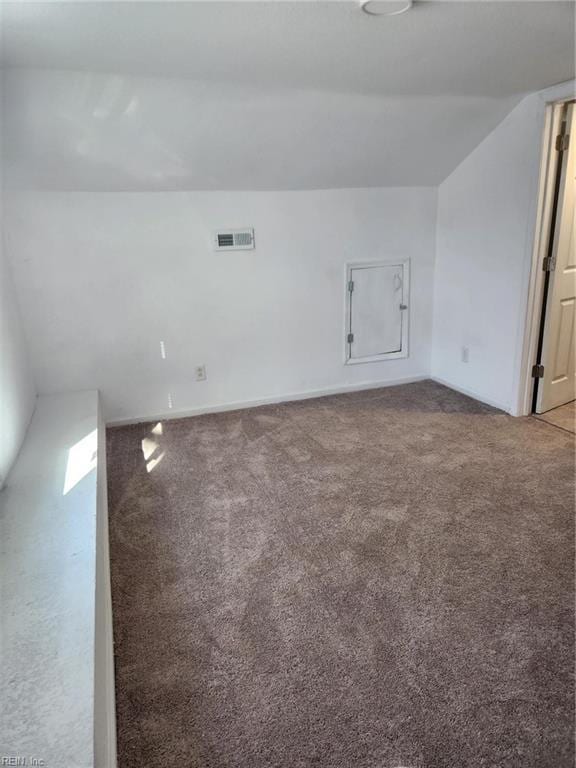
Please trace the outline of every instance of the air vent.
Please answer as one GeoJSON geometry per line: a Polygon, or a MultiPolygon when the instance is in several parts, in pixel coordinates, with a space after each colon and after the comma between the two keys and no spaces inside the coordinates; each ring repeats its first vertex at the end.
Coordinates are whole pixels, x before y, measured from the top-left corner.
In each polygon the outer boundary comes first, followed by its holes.
{"type": "Polygon", "coordinates": [[[240,230],[223,230],[215,233],[214,242],[214,246],[216,250],[241,250],[254,248],[254,229],[242,229],[240,230]]]}

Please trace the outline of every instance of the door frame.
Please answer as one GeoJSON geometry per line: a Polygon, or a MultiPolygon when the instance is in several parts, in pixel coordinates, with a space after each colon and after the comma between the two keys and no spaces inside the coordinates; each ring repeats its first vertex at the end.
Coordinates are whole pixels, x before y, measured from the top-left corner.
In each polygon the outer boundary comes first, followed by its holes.
{"type": "Polygon", "coordinates": [[[556,137],[559,131],[562,106],[575,99],[574,81],[547,90],[542,93],[543,121],[544,125],[537,193],[532,220],[535,221],[534,238],[532,242],[525,312],[521,329],[521,344],[515,385],[516,399],[511,408],[512,415],[525,416],[532,414],[535,380],[532,374],[532,370],[537,361],[544,295],[546,273],[543,269],[543,261],[547,254],[551,234],[550,229],[553,208],[554,188],[560,155],[555,148],[556,137]]]}
{"type": "MultiPolygon", "coordinates": [[[[569,289],[569,294],[562,295],[572,298],[572,311],[573,315],[574,280],[573,267],[565,272],[565,267],[574,263],[569,244],[573,241],[575,180],[576,166],[576,121],[575,100],[565,105],[560,130],[568,139],[567,145],[556,153],[559,157],[556,173],[552,218],[547,256],[552,265],[552,270],[546,270],[544,277],[544,288],[537,358],[536,362],[543,365],[542,376],[534,380],[533,409],[534,413],[543,413],[573,400],[576,396],[574,375],[570,375],[559,381],[554,380],[553,363],[557,346],[561,341],[562,311],[558,305],[558,291],[569,289]]],[[[567,366],[571,359],[570,344],[568,351],[567,366]]],[[[572,329],[576,318],[572,317],[572,329]]]]}
{"type": "Polygon", "coordinates": [[[410,303],[410,257],[401,257],[403,258],[369,261],[347,262],[345,266],[345,287],[343,351],[345,365],[354,365],[377,362],[384,362],[395,359],[405,358],[409,357],[409,329],[411,308],[410,303]],[[384,354],[354,359],[350,357],[347,337],[351,330],[351,295],[348,287],[351,279],[352,270],[377,267],[396,266],[402,265],[403,271],[403,303],[407,304],[407,309],[403,311],[402,326],[401,349],[397,352],[384,353],[384,354]]]}

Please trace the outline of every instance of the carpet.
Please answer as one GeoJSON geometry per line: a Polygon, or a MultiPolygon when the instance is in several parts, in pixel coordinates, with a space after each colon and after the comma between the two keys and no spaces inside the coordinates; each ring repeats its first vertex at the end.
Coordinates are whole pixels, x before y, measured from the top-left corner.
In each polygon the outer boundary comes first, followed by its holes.
{"type": "Polygon", "coordinates": [[[574,764],[574,437],[534,418],[514,418],[432,382],[426,382],[213,415],[108,429],[107,439],[119,761],[120,768],[497,768],[572,768],[574,764]]]}

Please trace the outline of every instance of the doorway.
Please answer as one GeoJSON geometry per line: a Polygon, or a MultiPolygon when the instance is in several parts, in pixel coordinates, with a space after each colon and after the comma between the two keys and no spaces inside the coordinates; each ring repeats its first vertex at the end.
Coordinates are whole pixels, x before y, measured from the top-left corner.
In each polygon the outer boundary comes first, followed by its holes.
{"type": "Polygon", "coordinates": [[[572,100],[549,105],[548,110],[542,163],[537,246],[537,258],[533,273],[534,294],[532,327],[534,340],[527,373],[527,379],[529,400],[525,412],[537,415],[551,414],[550,418],[572,423],[576,420],[576,213],[576,103],[572,100]]]}

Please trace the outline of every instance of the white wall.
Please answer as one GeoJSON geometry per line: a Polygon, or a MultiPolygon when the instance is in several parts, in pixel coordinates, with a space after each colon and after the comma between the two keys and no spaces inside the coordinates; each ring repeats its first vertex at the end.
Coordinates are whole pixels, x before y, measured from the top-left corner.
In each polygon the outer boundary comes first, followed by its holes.
{"type": "Polygon", "coordinates": [[[33,412],[36,395],[28,359],[26,346],[8,264],[0,249],[0,488],[3,485],[9,470],[17,454],[33,412]]]}
{"type": "MultiPolygon", "coordinates": [[[[2,184],[0,183],[0,488],[4,485],[6,478],[20,447],[34,409],[36,394],[21,319],[10,268],[8,264],[3,243],[3,227],[2,184]]],[[[2,158],[0,152],[0,182],[2,179],[2,158]]],[[[2,122],[0,113],[0,128],[2,122]]]]}
{"type": "Polygon", "coordinates": [[[523,335],[529,271],[536,216],[536,202],[543,127],[544,100],[537,94],[525,98],[440,186],[438,192],[437,247],[435,277],[432,376],[506,410],[514,410],[517,397],[516,387],[523,335]],[[469,363],[462,362],[462,349],[465,345],[469,350],[469,363]]]}
{"type": "Polygon", "coordinates": [[[171,399],[173,413],[219,405],[428,375],[430,354],[436,206],[436,190],[429,188],[382,189],[293,192],[99,193],[38,192],[14,194],[8,210],[8,244],[28,332],[39,390],[45,392],[100,388],[108,421],[166,414],[171,399]],[[349,261],[411,257],[410,356],[406,359],[352,366],[343,366],[345,262],[349,261]],[[211,234],[216,227],[255,226],[257,248],[253,251],[215,253],[211,246],[211,234]],[[194,378],[194,366],[205,363],[209,379],[198,384],[194,378]],[[160,340],[165,342],[167,359],[161,359],[160,340]]]}

